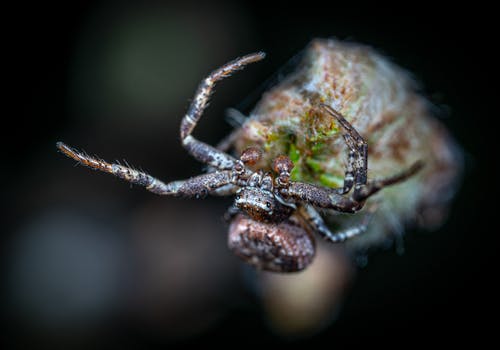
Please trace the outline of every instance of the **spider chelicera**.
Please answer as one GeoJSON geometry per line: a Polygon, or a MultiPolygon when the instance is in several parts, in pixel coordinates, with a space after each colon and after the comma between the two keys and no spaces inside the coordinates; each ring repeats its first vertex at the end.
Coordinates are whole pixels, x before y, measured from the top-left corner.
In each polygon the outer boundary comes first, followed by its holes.
{"type": "Polygon", "coordinates": [[[251,147],[243,151],[239,159],[194,138],[191,134],[206,107],[216,83],[251,63],[259,61],[265,57],[265,53],[257,52],[234,60],[212,72],[199,86],[195,96],[180,125],[180,135],[183,147],[196,159],[209,166],[209,172],[189,179],[165,183],[143,172],[118,164],[113,164],[78,151],[61,142],[57,142],[58,149],[67,156],[92,169],[110,173],[131,183],[139,185],[156,194],[194,198],[203,198],[209,194],[219,196],[235,195],[234,205],[228,212],[231,221],[228,243],[231,250],[250,264],[264,270],[283,272],[292,272],[304,269],[314,258],[315,246],[312,233],[316,232],[332,243],[342,242],[365,232],[375,207],[370,207],[358,225],[339,232],[331,232],[316,209],[332,209],[339,212],[355,213],[362,209],[367,198],[389,185],[403,181],[418,171],[422,166],[422,162],[417,162],[407,169],[391,177],[368,181],[367,176],[368,147],[366,142],[342,115],[327,105],[319,104],[318,111],[335,118],[340,127],[349,152],[343,187],[331,188],[289,180],[294,165],[288,156],[278,156],[273,163],[274,173],[251,170],[251,166],[257,163],[261,156],[259,148],[251,147]]]}

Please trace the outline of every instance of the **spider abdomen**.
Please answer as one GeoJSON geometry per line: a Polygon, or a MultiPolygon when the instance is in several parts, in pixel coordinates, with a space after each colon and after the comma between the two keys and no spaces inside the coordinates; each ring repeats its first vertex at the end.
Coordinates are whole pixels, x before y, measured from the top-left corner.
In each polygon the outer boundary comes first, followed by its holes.
{"type": "Polygon", "coordinates": [[[234,218],[229,228],[228,245],[233,252],[249,264],[254,266],[259,269],[278,272],[291,272],[303,270],[312,262],[315,254],[315,245],[313,237],[301,226],[291,220],[286,220],[278,224],[260,222],[240,214],[234,218]]]}

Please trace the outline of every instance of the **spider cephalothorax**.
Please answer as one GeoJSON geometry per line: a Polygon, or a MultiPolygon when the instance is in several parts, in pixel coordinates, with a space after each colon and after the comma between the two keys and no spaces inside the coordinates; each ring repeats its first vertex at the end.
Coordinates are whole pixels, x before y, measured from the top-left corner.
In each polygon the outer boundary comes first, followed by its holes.
{"type": "Polygon", "coordinates": [[[151,192],[162,195],[202,198],[209,194],[222,196],[235,195],[235,202],[229,213],[232,220],[229,231],[229,247],[239,256],[252,265],[267,270],[285,272],[297,271],[304,268],[312,261],[315,252],[312,232],[318,233],[330,242],[341,242],[364,233],[374,207],[369,208],[357,225],[338,232],[331,232],[315,208],[328,209],[348,213],[355,213],[362,209],[368,198],[385,187],[405,180],[414,174],[423,166],[419,160],[397,174],[381,179],[368,181],[368,146],[364,139],[348,121],[331,106],[320,101],[313,107],[315,112],[332,119],[338,125],[348,150],[348,156],[343,186],[335,188],[299,181],[291,181],[290,174],[295,164],[284,154],[276,157],[272,166],[274,173],[251,169],[261,157],[261,150],[252,147],[245,150],[238,159],[218,148],[213,147],[194,138],[191,134],[206,107],[215,83],[248,64],[265,58],[263,53],[255,53],[234,60],[211,73],[200,85],[188,111],[182,120],[180,130],[182,144],[193,157],[208,166],[209,172],[189,179],[165,183],[143,172],[118,164],[111,164],[99,159],[90,157],[61,143],[56,145],[64,154],[93,169],[110,173],[129,182],[143,186],[151,192]]]}
{"type": "MultiPolygon", "coordinates": [[[[293,164],[288,157],[279,157],[275,159],[275,171],[279,174],[275,179],[271,173],[264,173],[260,170],[251,174],[250,176],[245,176],[245,172],[241,172],[235,174],[235,183],[239,185],[240,189],[236,192],[235,201],[235,207],[244,212],[251,218],[257,221],[272,223],[277,223],[281,222],[290,216],[296,208],[295,204],[286,202],[281,196],[280,189],[286,188],[293,164]]],[[[249,148],[242,153],[240,160],[239,169],[244,169],[244,164],[255,164],[260,158],[260,151],[255,148],[249,148]]]]}

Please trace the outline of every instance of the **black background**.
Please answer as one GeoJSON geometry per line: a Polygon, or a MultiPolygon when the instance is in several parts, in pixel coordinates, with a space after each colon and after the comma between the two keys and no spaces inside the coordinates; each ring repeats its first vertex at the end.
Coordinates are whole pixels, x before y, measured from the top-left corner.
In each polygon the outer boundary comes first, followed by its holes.
{"type": "MultiPolygon", "coordinates": [[[[496,219],[486,213],[494,201],[495,181],[491,167],[482,165],[495,160],[497,149],[487,145],[487,130],[497,114],[489,105],[487,81],[492,80],[491,46],[496,44],[487,40],[488,31],[483,25],[486,21],[485,13],[457,15],[428,8],[407,8],[405,15],[373,12],[361,13],[362,8],[336,8],[334,3],[328,8],[318,3],[292,5],[288,3],[273,7],[268,4],[259,5],[248,2],[235,5],[250,18],[253,39],[247,47],[243,42],[239,52],[228,52],[222,60],[256,50],[267,51],[268,59],[252,72],[252,82],[235,91],[229,104],[236,105],[262,80],[268,77],[312,38],[333,36],[371,44],[413,73],[423,84],[425,93],[438,108],[438,114],[465,152],[465,169],[462,187],[454,203],[449,220],[436,234],[409,234],[406,239],[406,253],[401,256],[391,252],[376,253],[368,267],[361,271],[336,323],[303,343],[324,341],[330,346],[358,344],[395,343],[397,338],[409,343],[432,342],[433,337],[445,342],[481,341],[489,334],[487,315],[492,314],[491,287],[498,273],[488,274],[493,264],[492,239],[496,219]]],[[[3,69],[9,78],[3,85],[9,91],[3,107],[3,140],[11,139],[3,148],[4,199],[2,213],[6,240],[10,239],[12,230],[30,214],[23,203],[26,188],[17,186],[19,178],[37,182],[37,167],[50,166],[60,161],[54,147],[55,142],[75,128],[68,111],[69,62],[74,52],[74,42],[89,14],[103,3],[87,1],[68,4],[28,4],[3,12],[8,19],[3,54],[8,60],[3,69]]],[[[234,344],[240,341],[273,344],[282,341],[268,331],[256,310],[237,310],[213,329],[186,341],[205,344],[224,342],[234,344]]],[[[96,344],[114,344],[161,345],[168,341],[158,336],[145,336],[128,325],[117,324],[108,329],[106,338],[96,344]]],[[[40,335],[10,321],[11,314],[3,318],[10,326],[3,328],[11,346],[35,342],[35,348],[46,344],[38,341],[40,335]]],[[[230,127],[224,126],[207,136],[212,141],[221,137],[230,127]]],[[[213,101],[213,114],[224,110],[223,102],[213,101]]],[[[193,161],[181,173],[188,176],[197,166],[193,161]]],[[[184,4],[187,9],[198,12],[196,5],[184,4]]],[[[225,7],[225,3],[216,3],[214,8],[225,7]]],[[[128,148],[120,154],[129,154],[128,148]]]]}

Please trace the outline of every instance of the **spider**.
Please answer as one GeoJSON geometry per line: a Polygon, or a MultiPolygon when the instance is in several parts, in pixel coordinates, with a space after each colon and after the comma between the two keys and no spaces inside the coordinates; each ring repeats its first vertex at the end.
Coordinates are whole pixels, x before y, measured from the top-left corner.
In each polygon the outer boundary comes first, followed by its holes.
{"type": "Polygon", "coordinates": [[[180,137],[183,146],[191,156],[210,167],[208,172],[188,179],[165,183],[144,172],[123,165],[110,163],[78,151],[61,142],[57,142],[57,148],[67,156],[92,169],[112,174],[133,184],[137,184],[156,194],[200,199],[208,195],[223,196],[235,195],[234,205],[228,210],[227,217],[231,220],[228,243],[230,249],[248,263],[260,269],[278,272],[292,272],[302,270],[312,262],[315,254],[314,231],[331,243],[343,242],[365,232],[377,206],[368,207],[363,219],[354,226],[339,232],[331,232],[316,209],[330,209],[345,213],[356,213],[362,209],[367,199],[385,187],[404,181],[422,168],[423,163],[419,161],[397,174],[386,178],[368,181],[368,144],[352,125],[338,112],[326,104],[317,105],[318,112],[333,118],[340,127],[348,152],[348,157],[343,186],[339,188],[331,188],[290,180],[290,174],[294,165],[288,156],[280,155],[273,160],[273,172],[253,171],[250,167],[257,163],[263,154],[258,147],[250,147],[243,151],[238,159],[193,137],[192,133],[207,105],[216,83],[249,64],[262,60],[266,55],[262,52],[256,52],[236,59],[215,70],[200,83],[194,98],[180,125],[180,137]]]}

